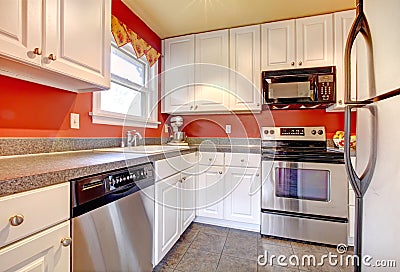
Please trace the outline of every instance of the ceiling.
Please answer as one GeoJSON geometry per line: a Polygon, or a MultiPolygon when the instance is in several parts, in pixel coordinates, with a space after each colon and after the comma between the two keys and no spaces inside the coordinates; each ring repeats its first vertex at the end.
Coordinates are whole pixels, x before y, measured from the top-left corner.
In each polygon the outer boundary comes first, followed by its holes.
{"type": "Polygon", "coordinates": [[[299,17],[321,14],[354,8],[355,6],[355,0],[252,0],[248,1],[242,0],[121,0],[137,15],[162,39],[177,36],[194,33],[204,32],[213,30],[255,24],[299,17]]]}

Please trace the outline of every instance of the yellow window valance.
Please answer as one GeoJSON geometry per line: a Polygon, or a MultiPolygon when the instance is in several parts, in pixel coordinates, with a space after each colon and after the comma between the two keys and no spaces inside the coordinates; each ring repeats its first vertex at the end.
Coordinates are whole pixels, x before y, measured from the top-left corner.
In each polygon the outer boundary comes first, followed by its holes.
{"type": "Polygon", "coordinates": [[[159,52],[152,47],[138,35],[130,29],[122,22],[116,17],[112,15],[111,26],[111,30],[116,43],[118,47],[120,47],[130,42],[135,52],[137,57],[141,58],[144,54],[150,66],[153,66],[161,55],[159,52]]]}

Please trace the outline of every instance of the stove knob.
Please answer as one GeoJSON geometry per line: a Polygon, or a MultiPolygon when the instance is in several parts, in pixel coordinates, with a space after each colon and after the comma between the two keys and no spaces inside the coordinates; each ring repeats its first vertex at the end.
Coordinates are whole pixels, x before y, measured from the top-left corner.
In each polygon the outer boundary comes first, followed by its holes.
{"type": "Polygon", "coordinates": [[[311,132],[313,136],[314,135],[316,134],[316,130],[312,130],[311,132]]]}
{"type": "Polygon", "coordinates": [[[321,135],[323,134],[323,130],[318,130],[318,134],[321,135]]]}
{"type": "Polygon", "coordinates": [[[270,130],[269,132],[272,136],[274,134],[274,130],[270,130]]]}
{"type": "Polygon", "coordinates": [[[270,132],[268,130],[264,130],[264,134],[268,134],[270,132]]]}

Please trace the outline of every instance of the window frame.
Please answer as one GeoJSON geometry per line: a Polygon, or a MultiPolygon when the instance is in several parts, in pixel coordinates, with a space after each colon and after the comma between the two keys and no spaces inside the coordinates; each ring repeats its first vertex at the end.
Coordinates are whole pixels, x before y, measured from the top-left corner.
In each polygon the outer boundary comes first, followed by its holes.
{"type": "Polygon", "coordinates": [[[102,124],[124,126],[132,126],[150,128],[158,128],[158,125],[162,123],[158,121],[158,101],[159,96],[158,83],[158,60],[151,68],[149,65],[145,57],[137,58],[132,47],[129,43],[119,48],[113,40],[110,48],[119,50],[118,54],[124,54],[137,60],[145,66],[145,73],[144,86],[135,83],[111,74],[111,82],[118,84],[138,92],[144,93],[147,100],[146,113],[142,112],[142,116],[127,115],[119,113],[107,111],[101,109],[101,91],[93,92],[92,95],[92,112],[90,112],[93,124],[102,124]],[[157,110],[153,110],[155,106],[157,110]]]}

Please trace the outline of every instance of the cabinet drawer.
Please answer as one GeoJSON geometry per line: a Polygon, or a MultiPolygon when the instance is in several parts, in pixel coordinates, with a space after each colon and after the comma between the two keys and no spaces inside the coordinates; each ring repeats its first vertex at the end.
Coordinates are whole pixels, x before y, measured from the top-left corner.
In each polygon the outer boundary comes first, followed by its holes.
{"type": "Polygon", "coordinates": [[[182,161],[181,170],[182,170],[186,169],[190,167],[196,166],[198,158],[197,151],[196,153],[192,153],[186,154],[181,156],[182,161]]]}
{"type": "Polygon", "coordinates": [[[68,219],[70,216],[70,182],[60,184],[38,189],[0,198],[0,247],[4,246],[10,243],[68,219]],[[22,223],[16,226],[11,225],[10,219],[18,214],[23,217],[22,223]]]}
{"type": "Polygon", "coordinates": [[[27,238],[0,249],[0,271],[45,271],[66,272],[70,272],[70,246],[64,246],[60,243],[62,239],[70,237],[70,224],[68,220],[51,228],[47,229],[27,238]]]}
{"type": "Polygon", "coordinates": [[[242,167],[259,167],[260,165],[261,159],[261,155],[259,154],[239,153],[226,153],[225,156],[225,166],[242,167]]]}
{"type": "Polygon", "coordinates": [[[182,158],[179,156],[175,157],[173,157],[161,160],[159,160],[155,162],[155,166],[156,180],[160,180],[170,176],[180,171],[181,169],[182,162],[182,158]]]}
{"type": "Polygon", "coordinates": [[[224,153],[212,152],[199,152],[199,164],[206,165],[219,165],[223,166],[224,164],[224,153]]]}

